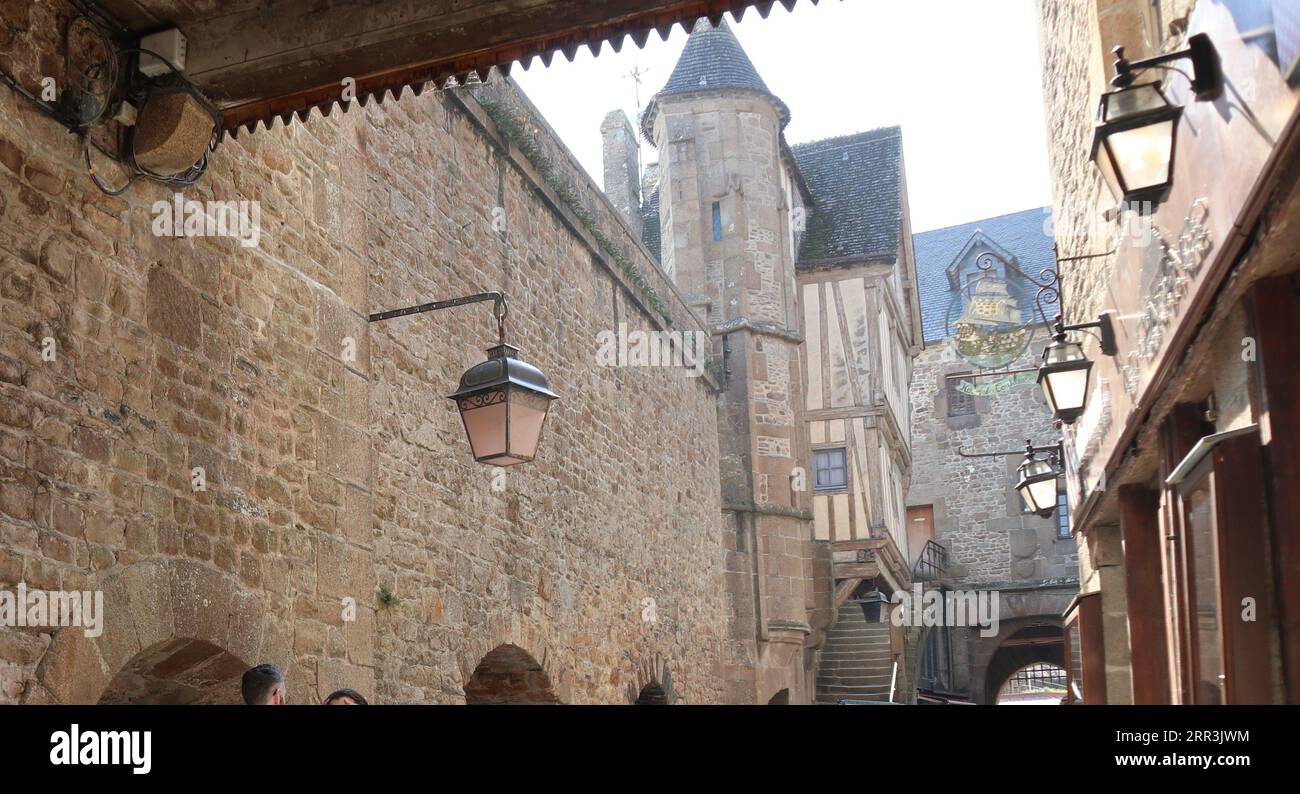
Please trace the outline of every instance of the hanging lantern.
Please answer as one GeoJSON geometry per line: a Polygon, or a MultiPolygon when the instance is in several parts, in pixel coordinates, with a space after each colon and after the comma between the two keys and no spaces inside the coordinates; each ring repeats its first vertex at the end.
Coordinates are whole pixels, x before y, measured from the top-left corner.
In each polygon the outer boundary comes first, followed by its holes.
{"type": "Polygon", "coordinates": [[[518,348],[503,343],[488,349],[488,359],[466,371],[461,377],[458,390],[449,396],[457,405],[476,461],[503,467],[529,462],[534,458],[551,401],[558,398],[549,388],[546,377],[539,369],[517,358],[518,348]]]}
{"type": "Polygon", "coordinates": [[[1018,469],[1020,478],[1016,487],[1026,507],[1027,512],[1046,518],[1051,516],[1057,506],[1058,496],[1057,482],[1059,474],[1049,462],[1035,458],[1032,452],[1027,452],[1025,460],[1018,469]]]}

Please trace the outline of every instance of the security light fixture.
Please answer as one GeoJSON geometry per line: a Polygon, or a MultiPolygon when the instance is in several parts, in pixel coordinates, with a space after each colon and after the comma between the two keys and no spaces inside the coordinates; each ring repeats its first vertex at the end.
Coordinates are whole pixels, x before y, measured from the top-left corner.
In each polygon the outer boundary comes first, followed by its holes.
{"type": "Polygon", "coordinates": [[[518,348],[506,343],[504,325],[507,309],[504,295],[497,291],[377,313],[369,316],[371,322],[489,300],[494,300],[494,314],[498,323],[498,344],[488,349],[488,359],[472,367],[461,376],[458,389],[449,396],[458,409],[476,461],[501,467],[531,462],[534,458],[550,403],[558,397],[550,389],[545,376],[539,369],[517,358],[518,348]]]}
{"type": "Polygon", "coordinates": [[[1159,204],[1166,198],[1172,185],[1177,128],[1183,109],[1169,101],[1157,80],[1134,85],[1137,73],[1151,68],[1172,69],[1164,64],[1184,58],[1191,61],[1193,72],[1189,79],[1197,101],[1213,100],[1222,93],[1222,73],[1218,54],[1209,37],[1203,33],[1191,36],[1185,49],[1132,62],[1125,59],[1123,46],[1116,47],[1115,75],[1110,82],[1115,89],[1101,96],[1090,156],[1117,200],[1140,207],[1159,204]]]}

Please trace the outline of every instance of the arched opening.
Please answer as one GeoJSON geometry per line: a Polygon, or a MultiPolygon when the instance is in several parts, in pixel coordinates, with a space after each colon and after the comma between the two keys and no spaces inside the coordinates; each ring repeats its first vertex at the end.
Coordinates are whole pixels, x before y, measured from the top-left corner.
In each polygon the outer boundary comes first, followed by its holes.
{"type": "Polygon", "coordinates": [[[651,683],[642,687],[638,696],[633,703],[635,705],[669,705],[668,695],[662,686],[656,683],[651,683]]]}
{"type": "Polygon", "coordinates": [[[559,703],[546,673],[538,662],[523,649],[511,644],[504,644],[494,649],[483,657],[465,686],[466,704],[473,705],[529,704],[536,705],[553,705],[559,703]]]}
{"type": "Polygon", "coordinates": [[[100,705],[172,705],[239,704],[243,702],[240,690],[241,676],[251,665],[216,645],[200,640],[188,639],[171,639],[140,651],[111,679],[99,700],[100,705]]]}
{"type": "Polygon", "coordinates": [[[790,697],[789,688],[778,690],[768,701],[767,705],[790,705],[790,697]]]}
{"type": "Polygon", "coordinates": [[[984,697],[986,703],[1001,703],[1004,686],[1014,677],[1026,672],[1014,686],[1017,692],[1007,703],[1037,703],[1058,702],[1064,694],[1064,679],[1061,679],[1060,694],[1053,699],[1049,689],[1054,675],[1052,668],[1063,672],[1064,665],[1063,630],[1058,624],[1036,623],[1018,629],[1002,640],[991,658],[986,671],[984,697]]]}
{"type": "Polygon", "coordinates": [[[1066,672],[1061,666],[1045,662],[1034,662],[1014,672],[1003,684],[995,699],[996,705],[1059,705],[1066,692],[1066,672]]]}

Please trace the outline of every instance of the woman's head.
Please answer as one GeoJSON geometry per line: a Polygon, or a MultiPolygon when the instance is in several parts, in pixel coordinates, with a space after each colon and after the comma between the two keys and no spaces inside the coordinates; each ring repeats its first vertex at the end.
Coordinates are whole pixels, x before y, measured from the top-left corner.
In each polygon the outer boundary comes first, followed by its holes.
{"type": "Polygon", "coordinates": [[[323,705],[368,705],[366,699],[356,691],[351,689],[340,689],[330,694],[324,701],[323,705]]]}

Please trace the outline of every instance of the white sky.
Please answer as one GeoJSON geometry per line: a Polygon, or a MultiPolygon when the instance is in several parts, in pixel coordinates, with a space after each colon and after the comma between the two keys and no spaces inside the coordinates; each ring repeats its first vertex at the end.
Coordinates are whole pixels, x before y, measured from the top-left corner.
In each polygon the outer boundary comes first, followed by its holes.
{"type": "MultiPolygon", "coordinates": [[[[890,125],[901,125],[914,232],[922,231],[1050,204],[1050,191],[1036,19],[1032,0],[823,0],[818,6],[801,0],[790,13],[776,3],[766,21],[752,7],[740,23],[727,19],[770,90],[790,107],[792,118],[785,135],[793,144],[890,125]]],[[[571,64],[558,53],[547,70],[537,58],[526,72],[517,66],[512,74],[598,184],[602,181],[600,123],[608,111],[621,107],[636,124],[634,81],[626,76],[635,66],[646,72],[641,89],[641,107],[667,80],[688,36],[677,26],[665,43],[653,32],[642,51],[628,39],[618,55],[607,45],[598,59],[582,47],[571,64]]],[[[652,147],[644,143],[643,163],[658,159],[652,147]]]]}

